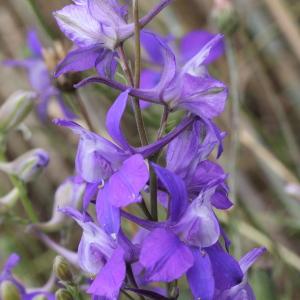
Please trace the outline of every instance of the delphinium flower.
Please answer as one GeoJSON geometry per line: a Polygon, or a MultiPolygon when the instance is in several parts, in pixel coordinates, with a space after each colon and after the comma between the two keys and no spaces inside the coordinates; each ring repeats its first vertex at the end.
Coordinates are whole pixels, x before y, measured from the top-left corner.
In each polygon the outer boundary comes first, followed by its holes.
{"type": "MultiPolygon", "coordinates": [[[[185,276],[194,299],[212,300],[253,299],[253,293],[247,281],[246,271],[265,250],[261,247],[252,250],[238,261],[229,254],[230,242],[217,218],[216,209],[227,210],[233,205],[228,196],[229,191],[226,181],[228,176],[212,157],[213,151],[217,150],[217,158],[222,154],[224,134],[214,123],[214,119],[222,113],[226,104],[227,88],[225,84],[213,78],[208,71],[208,64],[221,55],[223,44],[223,36],[219,34],[195,33],[183,39],[178,59],[166,41],[154,33],[146,31],[142,34],[150,39],[155,53],[148,49],[153,61],[163,65],[158,83],[148,88],[136,88],[113,79],[118,51],[122,50],[121,64],[127,63],[122,44],[137,32],[137,16],[134,23],[126,23],[127,10],[114,0],[76,0],[70,5],[55,13],[58,24],[67,37],[73,41],[77,48],[69,53],[57,68],[57,76],[70,71],[82,71],[96,66],[99,76],[85,79],[77,87],[93,82],[99,82],[122,91],[107,113],[106,125],[111,141],[68,120],[56,120],[55,124],[67,127],[80,136],[75,163],[76,173],[86,184],[82,212],[69,208],[62,208],[63,212],[77,222],[83,231],[77,254],[77,261],[84,272],[94,279],[87,291],[96,299],[114,300],[119,298],[119,293],[127,289],[140,295],[152,295],[152,299],[169,299],[153,288],[152,282],[173,283],[185,276]],[[142,148],[130,145],[121,128],[121,119],[129,103],[130,96],[163,106],[167,113],[159,129],[158,139],[147,145],[141,140],[142,148]],[[171,113],[176,109],[184,110],[183,119],[169,134],[164,133],[163,124],[171,113]],[[143,237],[135,244],[126,236],[122,220],[144,229],[143,237]],[[131,213],[131,209],[137,203],[143,204],[147,212],[144,219],[131,213]],[[158,199],[165,208],[166,217],[163,221],[158,218],[157,209],[158,199]],[[164,146],[168,146],[164,159],[157,158],[164,146]],[[200,41],[197,46],[187,47],[195,38],[200,41]],[[147,198],[151,199],[151,214],[147,208],[147,198]],[[89,216],[96,212],[97,222],[89,216]],[[132,268],[133,262],[138,268],[132,268]]],[[[156,8],[139,21],[141,28],[170,1],[162,1],[156,8]]],[[[68,256],[67,252],[43,236],[43,240],[52,248],[68,256]]],[[[73,252],[71,260],[76,264],[73,252]]],[[[144,125],[137,120],[138,126],[144,125]]]]}
{"type": "Polygon", "coordinates": [[[43,52],[43,48],[41,43],[35,31],[28,31],[27,44],[30,51],[30,55],[28,58],[21,60],[7,60],[4,62],[7,66],[24,68],[27,71],[30,84],[34,91],[37,92],[39,99],[38,105],[37,107],[39,116],[44,120],[47,116],[49,103],[52,98],[56,99],[64,115],[69,118],[73,118],[75,115],[71,111],[65,104],[63,98],[62,92],[57,87],[53,79],[53,76],[48,68],[44,59],[43,52]]]}
{"type": "MultiPolygon", "coordinates": [[[[170,111],[180,108],[193,113],[199,116],[203,119],[211,119],[219,115],[224,109],[227,96],[227,88],[225,84],[211,77],[207,71],[205,64],[210,58],[210,54],[212,49],[219,44],[223,37],[221,34],[216,35],[203,46],[198,53],[191,58],[181,67],[177,66],[175,55],[169,46],[158,36],[153,33],[149,32],[148,33],[156,43],[157,47],[161,47],[164,59],[164,67],[158,83],[155,87],[147,89],[140,89],[130,88],[129,95],[154,103],[166,105],[170,111]]],[[[111,79],[103,77],[90,77],[77,84],[77,88],[90,83],[104,83],[114,88],[121,90],[126,90],[130,87],[111,79]]]]}
{"type": "MultiPolygon", "coordinates": [[[[116,49],[127,39],[134,35],[134,23],[127,23],[127,7],[119,4],[118,0],[85,0],[81,1],[73,0],[74,4],[69,5],[60,10],[55,12],[54,15],[61,30],[75,44],[76,49],[71,51],[61,63],[57,66],[56,77],[70,71],[83,71],[95,67],[100,75],[112,77],[116,71],[117,63],[116,59],[117,55],[116,49]]],[[[142,28],[151,21],[163,8],[169,4],[172,0],[163,0],[139,21],[142,28]]]]}
{"type": "Polygon", "coordinates": [[[53,300],[55,299],[53,294],[47,291],[43,291],[43,289],[34,289],[34,291],[29,292],[23,284],[17,279],[13,276],[12,271],[16,266],[19,262],[20,258],[17,254],[13,253],[9,257],[5,263],[0,274],[0,295],[2,300],[18,299],[27,300],[33,300],[38,298],[38,296],[43,296],[44,299],[53,300]]]}

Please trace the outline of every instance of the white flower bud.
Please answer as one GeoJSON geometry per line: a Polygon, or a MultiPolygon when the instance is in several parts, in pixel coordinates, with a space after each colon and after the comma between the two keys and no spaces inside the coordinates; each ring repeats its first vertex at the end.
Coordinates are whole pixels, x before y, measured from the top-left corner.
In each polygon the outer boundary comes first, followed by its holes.
{"type": "Polygon", "coordinates": [[[0,134],[6,134],[10,130],[16,128],[27,116],[33,107],[34,105],[34,101],[37,95],[33,92],[25,91],[17,91],[10,96],[3,104],[0,108],[0,134]]]}
{"type": "Polygon", "coordinates": [[[34,149],[27,152],[17,158],[11,162],[0,162],[0,170],[8,174],[16,176],[20,179],[25,182],[29,182],[35,179],[40,173],[48,164],[49,160],[49,156],[47,152],[42,149],[34,149]]]}

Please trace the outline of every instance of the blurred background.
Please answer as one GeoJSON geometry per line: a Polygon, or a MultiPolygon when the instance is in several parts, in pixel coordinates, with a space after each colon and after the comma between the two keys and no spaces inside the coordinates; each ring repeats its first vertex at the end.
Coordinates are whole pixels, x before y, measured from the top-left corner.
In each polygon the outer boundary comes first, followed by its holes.
{"type": "MultiPolygon", "coordinates": [[[[203,29],[213,32],[226,32],[226,54],[211,67],[211,72],[230,86],[230,97],[226,111],[218,121],[219,126],[228,132],[221,164],[230,175],[231,197],[236,205],[230,212],[218,214],[233,243],[233,254],[238,258],[252,247],[264,245],[270,250],[251,270],[249,277],[259,300],[278,299],[299,299],[300,251],[300,134],[300,2],[296,0],[243,0],[229,1],[195,0],[183,1],[177,0],[158,17],[158,21],[150,26],[165,35],[170,34],[178,38],[192,30],[203,29]]],[[[30,197],[41,219],[46,220],[51,216],[54,191],[65,178],[73,173],[73,164],[76,147],[76,138],[58,129],[49,121],[40,122],[33,112],[26,121],[26,128],[10,134],[7,152],[8,159],[13,159],[30,148],[41,147],[50,152],[51,162],[44,173],[28,187],[30,197]]],[[[28,52],[26,45],[26,31],[35,27],[46,49],[53,47],[54,40],[62,43],[67,47],[71,47],[58,30],[51,13],[72,1],[65,0],[0,0],[0,60],[25,57],[28,52]]],[[[16,206],[15,211],[0,215],[0,265],[10,252],[16,251],[22,255],[22,261],[16,273],[30,286],[41,285],[47,280],[55,254],[30,235],[23,233],[27,222],[21,206],[16,206]]],[[[88,87],[82,91],[86,107],[99,131],[103,133],[105,113],[114,96],[104,88],[88,87]]],[[[0,103],[14,91],[21,88],[30,89],[25,72],[0,66],[0,103]]],[[[0,173],[0,196],[10,191],[10,184],[4,174],[0,173]]],[[[148,127],[157,124],[157,113],[150,110],[146,116],[148,127]]],[[[158,1],[140,1],[142,14],[158,1]]],[[[127,132],[134,132],[132,116],[127,115],[125,124],[127,132]]],[[[49,120],[60,115],[58,108],[51,104],[49,120]]]]}

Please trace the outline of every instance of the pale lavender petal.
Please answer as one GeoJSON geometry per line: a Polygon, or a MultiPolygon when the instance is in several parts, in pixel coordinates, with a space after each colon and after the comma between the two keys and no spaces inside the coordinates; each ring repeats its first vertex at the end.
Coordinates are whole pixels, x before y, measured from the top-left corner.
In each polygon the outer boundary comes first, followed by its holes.
{"type": "Polygon", "coordinates": [[[101,45],[93,45],[91,46],[79,48],[69,52],[67,55],[58,65],[55,72],[55,77],[58,77],[63,74],[68,72],[83,71],[90,69],[95,67],[97,58],[105,51],[101,45]]]}
{"type": "Polygon", "coordinates": [[[144,241],[141,251],[140,258],[140,262],[146,269],[146,276],[149,281],[157,281],[170,282],[181,277],[187,270],[191,268],[194,262],[193,255],[189,248],[182,243],[175,234],[164,229],[154,229],[144,241]]]}
{"type": "Polygon", "coordinates": [[[27,35],[27,43],[29,48],[33,55],[40,57],[42,57],[42,46],[37,34],[38,33],[34,30],[30,30],[27,35]]]}
{"type": "Polygon", "coordinates": [[[116,1],[110,0],[87,0],[89,11],[89,12],[93,18],[99,22],[104,24],[105,25],[117,28],[126,25],[126,24],[125,20],[121,17],[119,8],[121,6],[116,3],[116,1]]]}
{"type": "Polygon", "coordinates": [[[97,197],[96,206],[97,215],[98,221],[99,223],[108,234],[114,238],[116,238],[120,228],[120,212],[119,208],[116,207],[111,204],[109,183],[106,183],[104,187],[105,188],[100,189],[100,190],[97,197]]]}
{"type": "Polygon", "coordinates": [[[99,23],[91,16],[88,9],[86,5],[67,5],[62,9],[58,11],[54,12],[54,16],[60,28],[65,35],[73,42],[80,47],[84,47],[91,46],[97,44],[101,44],[101,27],[99,23]]]}
{"type": "MultiPolygon", "coordinates": [[[[180,44],[180,51],[182,62],[186,62],[196,55],[207,43],[215,37],[215,35],[205,31],[197,30],[191,32],[187,34],[181,39],[180,44]]],[[[211,49],[208,56],[204,59],[203,64],[207,64],[211,63],[221,56],[224,52],[224,43],[223,39],[219,39],[216,43],[211,49]]]]}
{"type": "Polygon", "coordinates": [[[225,84],[221,82],[209,77],[203,78],[196,77],[188,74],[183,75],[183,81],[184,81],[182,94],[180,99],[178,103],[178,106],[187,110],[201,117],[210,119],[215,117],[221,114],[224,110],[228,92],[225,84]]]}
{"type": "Polygon", "coordinates": [[[187,191],[186,190],[185,184],[181,178],[170,171],[155,164],[152,164],[156,174],[169,193],[170,195],[170,221],[174,222],[178,221],[185,211],[188,205],[187,191]]]}
{"type": "Polygon", "coordinates": [[[95,279],[89,288],[87,292],[90,294],[105,297],[104,299],[109,299],[114,300],[118,298],[119,292],[125,277],[126,272],[126,268],[124,258],[124,253],[123,249],[119,247],[114,252],[111,257],[106,264],[102,269],[97,275],[95,279]]]}
{"type": "Polygon", "coordinates": [[[213,299],[214,291],[214,281],[213,272],[209,256],[205,251],[201,251],[197,248],[191,248],[194,256],[194,263],[192,267],[187,271],[187,277],[190,288],[194,297],[194,299],[209,300],[213,299]]]}
{"type": "Polygon", "coordinates": [[[129,204],[140,201],[140,197],[139,192],[143,189],[149,178],[149,171],[147,166],[143,158],[140,154],[136,154],[125,160],[120,169],[110,177],[109,182],[109,188],[110,200],[113,205],[117,207],[123,207],[129,204]]]}
{"type": "Polygon", "coordinates": [[[202,193],[190,204],[185,213],[178,223],[175,225],[174,229],[179,235],[182,240],[189,245],[199,247],[208,247],[216,243],[220,235],[220,227],[217,219],[215,215],[209,202],[213,190],[209,190],[202,193]]]}
{"type": "Polygon", "coordinates": [[[262,247],[258,248],[255,248],[253,249],[242,257],[239,261],[239,264],[244,274],[248,271],[248,270],[255,262],[258,258],[266,252],[266,248],[262,247]]]}
{"type": "Polygon", "coordinates": [[[231,256],[226,252],[223,249],[219,243],[217,243],[210,247],[205,249],[208,254],[209,255],[213,270],[215,281],[215,288],[219,290],[219,291],[223,291],[232,287],[239,284],[243,279],[243,273],[237,261],[231,256]]]}
{"type": "Polygon", "coordinates": [[[121,120],[127,105],[129,90],[127,90],[119,95],[109,110],[107,114],[106,121],[106,127],[108,131],[108,132],[113,139],[115,141],[124,149],[131,149],[122,131],[121,126],[121,120]]]}

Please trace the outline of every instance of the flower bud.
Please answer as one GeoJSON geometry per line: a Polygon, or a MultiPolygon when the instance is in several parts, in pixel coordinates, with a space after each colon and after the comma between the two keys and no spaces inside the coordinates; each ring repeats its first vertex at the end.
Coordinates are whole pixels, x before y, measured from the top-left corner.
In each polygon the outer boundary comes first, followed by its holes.
{"type": "Polygon", "coordinates": [[[59,289],[55,294],[55,299],[58,300],[72,300],[74,299],[70,292],[65,289],[59,289]]]}
{"type": "Polygon", "coordinates": [[[0,299],[3,300],[22,300],[20,292],[16,286],[12,282],[7,280],[8,281],[3,281],[0,286],[0,299]]]}
{"type": "Polygon", "coordinates": [[[69,263],[61,256],[56,256],[54,260],[53,269],[54,273],[58,279],[64,282],[72,282],[73,278],[72,272],[71,272],[69,263]]]}
{"type": "Polygon", "coordinates": [[[39,295],[35,296],[32,300],[48,300],[48,297],[44,295],[39,295]]]}
{"type": "Polygon", "coordinates": [[[49,156],[47,152],[42,149],[34,149],[29,151],[15,159],[14,161],[10,162],[0,162],[0,170],[8,174],[16,176],[25,182],[33,181],[48,164],[49,160],[49,156]]]}
{"type": "Polygon", "coordinates": [[[6,134],[9,130],[13,129],[19,125],[26,117],[34,106],[34,101],[36,97],[36,93],[27,91],[17,91],[10,96],[4,103],[0,108],[0,134],[6,134]]]}
{"type": "Polygon", "coordinates": [[[60,228],[69,221],[62,212],[58,210],[68,206],[70,207],[77,208],[83,195],[85,188],[85,183],[81,180],[75,177],[71,177],[64,181],[58,188],[55,193],[54,198],[54,202],[52,216],[50,220],[46,222],[42,223],[36,224],[37,227],[45,232],[51,232],[62,229],[60,228]]]}
{"type": "Polygon", "coordinates": [[[232,3],[232,0],[215,0],[215,1],[212,13],[212,18],[218,28],[219,31],[226,34],[230,35],[232,34],[237,30],[238,26],[238,17],[232,3]]]}
{"type": "Polygon", "coordinates": [[[2,197],[0,197],[0,213],[3,213],[7,211],[15,205],[17,201],[19,194],[18,189],[16,188],[14,188],[6,195],[2,197]]]}

